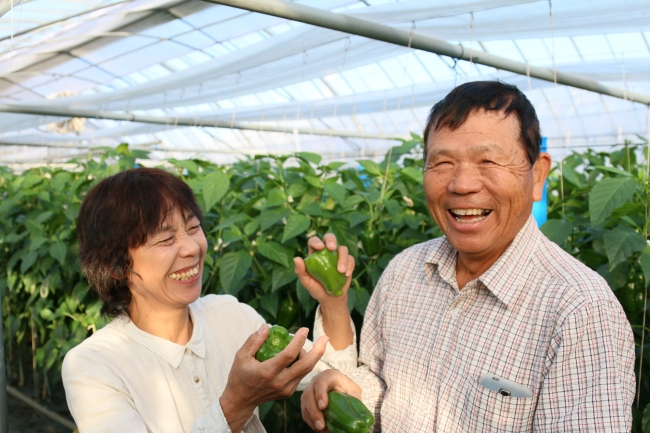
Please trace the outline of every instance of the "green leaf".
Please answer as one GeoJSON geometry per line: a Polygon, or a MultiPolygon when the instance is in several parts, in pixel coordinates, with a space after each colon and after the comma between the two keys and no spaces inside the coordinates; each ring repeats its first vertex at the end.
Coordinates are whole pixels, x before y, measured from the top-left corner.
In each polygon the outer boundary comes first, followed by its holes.
{"type": "Polygon", "coordinates": [[[634,176],[630,173],[624,170],[618,169],[613,167],[601,166],[595,166],[594,168],[599,170],[601,171],[605,171],[621,175],[627,177],[631,177],[634,176]]]}
{"type": "Polygon", "coordinates": [[[647,243],[644,237],[630,229],[620,227],[613,230],[607,231],[603,236],[606,253],[609,260],[609,266],[610,272],[619,263],[624,261],[634,253],[642,250],[647,247],[647,243]]]}
{"type": "Polygon", "coordinates": [[[646,286],[650,286],[650,246],[645,249],[641,255],[640,259],[640,263],[642,270],[646,286]]]}
{"type": "Polygon", "coordinates": [[[322,161],[322,156],[316,153],[308,152],[297,152],[295,155],[300,158],[307,161],[317,165],[322,161]]]}
{"type": "Polygon", "coordinates": [[[34,251],[22,257],[22,260],[20,268],[21,273],[23,274],[27,272],[35,262],[38,257],[38,251],[34,251]]]}
{"type": "Polygon", "coordinates": [[[563,177],[568,181],[574,185],[578,187],[582,187],[584,183],[583,178],[585,177],[581,174],[578,174],[572,167],[565,165],[562,171],[563,177]]]}
{"type": "Polygon", "coordinates": [[[215,204],[220,201],[227,192],[230,184],[228,177],[223,172],[215,171],[205,175],[203,182],[203,196],[206,206],[206,210],[210,211],[215,204]]]}
{"type": "Polygon", "coordinates": [[[258,250],[261,255],[269,259],[286,267],[287,268],[291,268],[293,265],[293,260],[295,253],[293,249],[284,246],[272,241],[263,244],[258,250]]]}
{"type": "Polygon", "coordinates": [[[34,219],[34,225],[38,226],[39,225],[41,224],[45,221],[51,218],[51,216],[55,213],[51,211],[42,212],[39,216],[34,219]]]}
{"type": "Polygon", "coordinates": [[[282,239],[282,243],[284,243],[288,240],[306,231],[310,226],[310,222],[309,218],[303,215],[298,214],[294,214],[289,217],[285,226],[282,239]]]}
{"type": "Polygon", "coordinates": [[[306,215],[315,216],[321,216],[322,214],[322,210],[320,206],[317,202],[311,202],[306,205],[305,205],[298,207],[298,210],[302,213],[306,215]]]}
{"type": "Polygon", "coordinates": [[[589,209],[592,226],[598,225],[611,215],[614,210],[624,204],[627,200],[631,198],[636,190],[637,186],[634,180],[630,178],[608,178],[603,179],[594,186],[589,195],[589,209]]]}
{"type": "Polygon", "coordinates": [[[367,213],[355,211],[355,212],[350,213],[348,216],[348,220],[351,228],[355,227],[357,225],[370,219],[370,215],[367,213]]]}
{"type": "Polygon", "coordinates": [[[248,251],[243,250],[236,252],[231,252],[224,254],[218,262],[220,282],[225,293],[233,295],[236,295],[236,291],[234,290],[239,282],[243,279],[250,268],[252,263],[252,257],[248,251]]]}
{"type": "Polygon", "coordinates": [[[552,219],[545,222],[540,229],[545,236],[553,242],[559,245],[559,246],[563,246],[565,241],[571,234],[573,230],[573,225],[570,221],[564,220],[552,219]]]}
{"type": "Polygon", "coordinates": [[[279,300],[279,292],[271,292],[271,293],[264,294],[260,300],[260,303],[263,309],[270,313],[274,318],[277,316],[277,312],[279,300]]]}
{"type": "Polygon", "coordinates": [[[319,188],[321,187],[321,182],[319,178],[315,176],[309,175],[305,175],[304,178],[308,183],[314,187],[319,188]]]}
{"type": "Polygon", "coordinates": [[[337,170],[346,164],[345,162],[341,162],[335,161],[328,164],[327,163],[327,168],[330,170],[337,170]]]}
{"type": "Polygon", "coordinates": [[[305,315],[309,315],[313,309],[317,304],[317,302],[311,295],[298,279],[296,282],[296,294],[299,301],[303,310],[305,315]]]}
{"type": "Polygon", "coordinates": [[[343,205],[345,202],[345,197],[346,193],[345,188],[343,185],[336,183],[329,183],[324,185],[324,189],[327,194],[333,198],[339,205],[343,205]]]}
{"type": "Polygon", "coordinates": [[[290,269],[280,266],[275,266],[273,270],[272,279],[272,292],[275,292],[279,288],[294,281],[297,277],[294,269],[290,269]]]}
{"type": "Polygon", "coordinates": [[[348,220],[334,219],[330,221],[330,231],[336,236],[338,245],[343,245],[348,247],[349,252],[354,258],[358,257],[358,244],[359,240],[356,234],[350,228],[348,220]]]}
{"type": "Polygon", "coordinates": [[[259,227],[260,225],[259,219],[257,218],[256,218],[251,221],[245,225],[244,229],[244,233],[248,236],[252,235],[259,227]]]}
{"type": "Polygon", "coordinates": [[[49,249],[50,255],[55,259],[63,266],[64,264],[67,251],[67,247],[65,243],[60,241],[52,243],[49,249]]]}
{"type": "Polygon", "coordinates": [[[650,433],[650,404],[647,404],[643,412],[642,421],[642,428],[643,433],[650,433]]]}
{"type": "Polygon", "coordinates": [[[240,222],[249,220],[250,218],[248,215],[244,214],[237,214],[233,216],[226,219],[223,223],[219,224],[212,229],[210,233],[213,233],[221,229],[229,228],[235,224],[240,222]]]}
{"type": "Polygon", "coordinates": [[[271,207],[275,207],[280,206],[284,204],[288,201],[287,194],[283,191],[278,188],[274,188],[270,190],[269,189],[266,202],[264,206],[266,208],[271,207]]]}
{"type": "Polygon", "coordinates": [[[414,167],[406,167],[401,170],[402,174],[403,174],[409,178],[420,184],[423,184],[423,172],[420,170],[414,167]]]}
{"type": "Polygon", "coordinates": [[[380,165],[375,162],[371,160],[357,160],[357,161],[365,170],[368,174],[374,177],[377,177],[382,175],[382,171],[380,165]]]}
{"type": "Polygon", "coordinates": [[[361,288],[356,290],[356,300],[354,308],[358,312],[363,316],[365,313],[368,303],[370,299],[370,294],[365,288],[361,288]]]}
{"type": "Polygon", "coordinates": [[[283,219],[291,215],[291,210],[287,208],[275,208],[277,209],[265,210],[260,213],[261,229],[264,232],[270,227],[283,219]]]}

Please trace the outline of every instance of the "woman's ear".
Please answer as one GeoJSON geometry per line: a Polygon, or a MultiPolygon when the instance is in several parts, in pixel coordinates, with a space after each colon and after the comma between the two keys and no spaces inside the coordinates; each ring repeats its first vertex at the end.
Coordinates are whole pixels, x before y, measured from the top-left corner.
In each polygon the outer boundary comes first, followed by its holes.
{"type": "Polygon", "coordinates": [[[542,152],[533,166],[534,183],[533,200],[538,201],[542,200],[543,195],[543,191],[546,180],[551,168],[551,158],[549,154],[545,152],[542,152]]]}

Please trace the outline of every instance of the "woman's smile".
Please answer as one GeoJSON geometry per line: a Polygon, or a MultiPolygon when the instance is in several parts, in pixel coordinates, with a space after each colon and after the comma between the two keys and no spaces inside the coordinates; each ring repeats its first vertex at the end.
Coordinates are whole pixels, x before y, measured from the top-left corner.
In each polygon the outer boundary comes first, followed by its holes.
{"type": "Polygon", "coordinates": [[[175,271],[173,273],[169,274],[169,278],[177,282],[184,283],[193,282],[198,279],[200,272],[200,266],[197,262],[197,264],[191,267],[190,267],[175,271]]]}

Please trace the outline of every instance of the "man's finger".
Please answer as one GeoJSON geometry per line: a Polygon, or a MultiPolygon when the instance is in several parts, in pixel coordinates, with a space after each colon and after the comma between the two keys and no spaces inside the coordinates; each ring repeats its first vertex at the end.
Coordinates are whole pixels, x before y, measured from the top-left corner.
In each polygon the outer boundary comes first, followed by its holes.
{"type": "Polygon", "coordinates": [[[318,409],[313,390],[313,383],[306,388],[301,397],[301,408],[303,419],[309,426],[312,430],[317,430],[315,423],[322,415],[318,409]]]}
{"type": "Polygon", "coordinates": [[[255,333],[251,334],[241,347],[239,351],[247,357],[247,358],[254,357],[259,348],[261,347],[265,340],[268,335],[269,328],[267,324],[263,324],[255,333]]]}
{"type": "Polygon", "coordinates": [[[348,260],[349,253],[348,252],[348,248],[345,246],[340,246],[338,249],[338,259],[337,268],[338,272],[343,274],[347,274],[348,260]]]}
{"type": "Polygon", "coordinates": [[[324,417],[321,411],[318,407],[313,390],[313,382],[304,392],[301,398],[301,407],[303,411],[303,418],[311,428],[317,431],[323,430],[325,427],[325,422],[324,417]]]}
{"type": "Polygon", "coordinates": [[[328,233],[324,235],[323,240],[327,246],[327,248],[331,250],[331,251],[335,251],[337,248],[337,241],[335,235],[332,233],[328,233]]]}

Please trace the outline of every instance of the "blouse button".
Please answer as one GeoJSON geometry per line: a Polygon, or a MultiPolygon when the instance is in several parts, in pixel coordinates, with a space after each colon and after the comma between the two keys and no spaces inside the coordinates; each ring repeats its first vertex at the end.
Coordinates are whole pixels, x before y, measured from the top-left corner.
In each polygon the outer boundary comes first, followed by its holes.
{"type": "Polygon", "coordinates": [[[194,382],[197,383],[201,380],[200,379],[198,375],[195,375],[193,378],[194,382]]]}
{"type": "Polygon", "coordinates": [[[185,354],[189,355],[191,352],[189,348],[186,348],[185,350],[185,354]]]}

